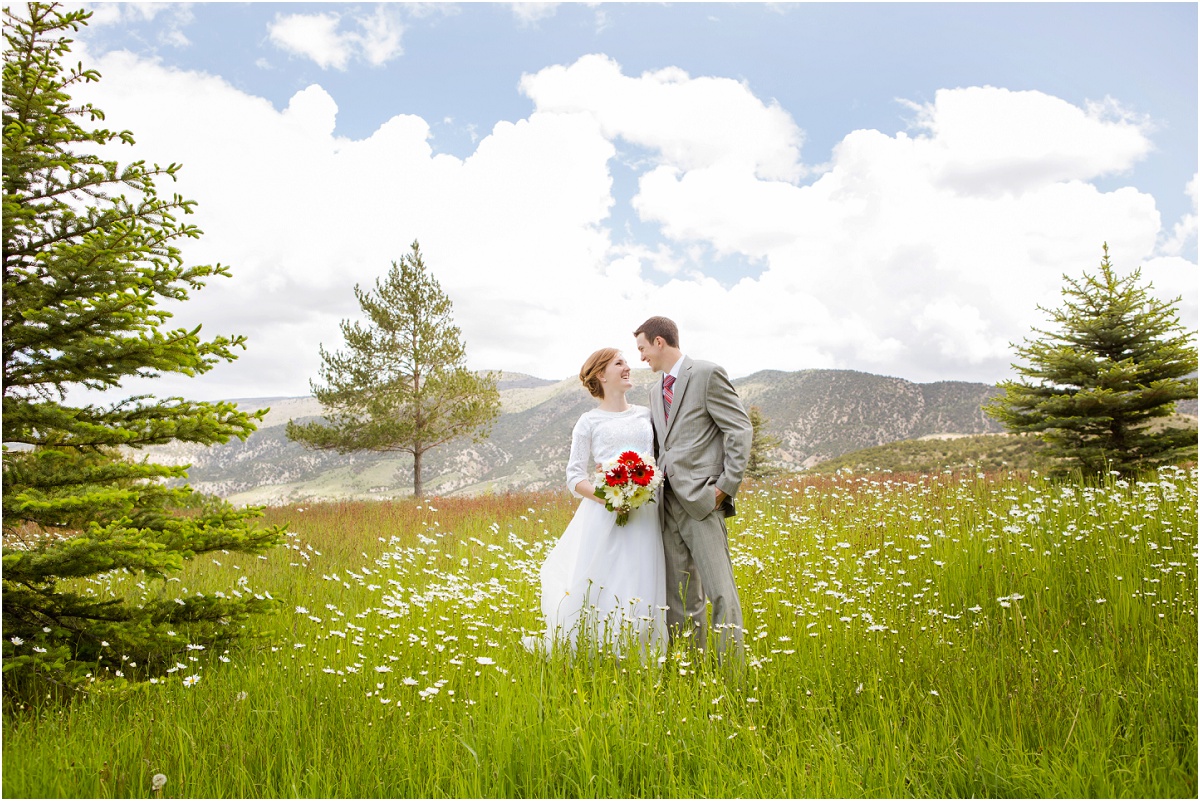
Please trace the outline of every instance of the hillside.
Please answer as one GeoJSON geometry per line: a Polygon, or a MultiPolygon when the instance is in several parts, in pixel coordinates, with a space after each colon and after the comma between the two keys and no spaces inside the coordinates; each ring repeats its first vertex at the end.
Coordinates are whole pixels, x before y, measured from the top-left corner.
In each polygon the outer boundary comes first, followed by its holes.
{"type": "MultiPolygon", "coordinates": [[[[946,471],[981,471],[1028,470],[1049,471],[1053,464],[1043,442],[1035,436],[1000,433],[970,436],[943,434],[926,436],[919,439],[900,441],[852,452],[819,463],[804,472],[824,475],[846,469],[856,473],[892,472],[897,473],[936,473],[946,471]]],[[[1196,428],[1198,419],[1193,415],[1177,414],[1158,422],[1158,427],[1196,428]]]]}
{"type": "Polygon", "coordinates": [[[903,473],[936,473],[948,470],[957,471],[1045,470],[1048,466],[1043,443],[1035,437],[1000,433],[968,436],[936,435],[924,438],[890,443],[849,453],[820,463],[809,469],[806,473],[825,474],[848,470],[856,474],[884,472],[903,473]]]}
{"type": "MultiPolygon", "coordinates": [[[[990,385],[962,382],[918,383],[852,371],[807,370],[794,372],[764,371],[733,381],[746,405],[757,405],[768,420],[767,429],[783,441],[775,460],[785,470],[801,470],[853,452],[893,442],[940,435],[977,435],[1001,432],[999,426],[981,413],[980,405],[997,390],[990,385]]],[[[194,488],[242,503],[276,504],[310,499],[381,498],[405,495],[411,490],[411,458],[404,454],[312,452],[286,439],[285,422],[318,418],[322,410],[313,398],[257,398],[237,401],[245,409],[271,408],[261,428],[245,441],[204,448],[177,444],[146,450],[151,460],[190,465],[189,480],[194,488]]],[[[486,442],[455,442],[429,452],[425,458],[427,491],[434,494],[498,492],[559,487],[569,450],[570,433],[577,418],[594,403],[574,377],[557,382],[509,372],[500,377],[502,412],[486,442]]],[[[656,380],[651,371],[634,370],[635,386],[629,396],[632,402],[646,404],[649,385],[656,380]]]]}
{"type": "Polygon", "coordinates": [[[779,461],[787,469],[805,468],[842,454],[893,441],[912,439],[934,434],[977,434],[1003,431],[1001,427],[981,412],[981,404],[997,392],[991,385],[961,382],[914,383],[901,379],[851,371],[808,370],[796,372],[763,371],[734,382],[746,405],[757,405],[769,420],[768,429],[783,440],[779,461]]]}

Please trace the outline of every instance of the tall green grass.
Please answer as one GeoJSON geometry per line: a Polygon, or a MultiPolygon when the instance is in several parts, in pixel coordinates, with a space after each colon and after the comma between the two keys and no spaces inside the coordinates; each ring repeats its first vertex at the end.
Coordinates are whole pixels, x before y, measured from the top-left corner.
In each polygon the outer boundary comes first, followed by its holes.
{"type": "MultiPolygon", "coordinates": [[[[148,796],[155,773],[168,777],[162,797],[1007,796],[1195,797],[1197,789],[1197,484],[1195,471],[1168,470],[1132,485],[1114,478],[1097,485],[996,477],[837,476],[744,488],[731,529],[731,548],[746,618],[747,662],[721,667],[682,648],[649,663],[604,656],[538,658],[521,648],[521,635],[538,631],[537,567],[574,510],[570,498],[557,494],[305,506],[271,510],[268,520],[289,525],[288,545],[262,559],[232,555],[189,567],[179,581],[153,584],[114,574],[90,586],[102,593],[268,593],[282,603],[265,641],[222,654],[195,651],[166,681],[5,713],[3,787],[6,796],[148,796]]],[[[97,687],[116,687],[125,680],[103,675],[97,687]]]]}

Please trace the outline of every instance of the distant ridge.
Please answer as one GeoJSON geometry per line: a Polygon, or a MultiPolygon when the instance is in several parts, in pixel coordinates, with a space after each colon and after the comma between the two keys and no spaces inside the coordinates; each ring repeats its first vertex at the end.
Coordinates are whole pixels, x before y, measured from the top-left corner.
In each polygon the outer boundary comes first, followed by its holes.
{"type": "Polygon", "coordinates": [[[780,462],[793,469],[808,467],[830,458],[872,446],[935,434],[976,434],[1000,432],[1004,429],[981,412],[981,405],[998,391],[987,384],[962,382],[913,383],[903,379],[845,370],[807,370],[798,372],[762,371],[735,382],[746,405],[758,405],[770,422],[769,429],[784,440],[780,462]]]}
{"type": "Polygon", "coordinates": [[[824,474],[847,470],[853,473],[939,473],[945,471],[970,471],[1047,470],[1051,462],[1045,453],[1045,445],[1036,436],[1025,434],[984,434],[961,436],[937,436],[895,442],[851,452],[817,464],[808,472],[824,474]]]}
{"type": "MultiPolygon", "coordinates": [[[[981,405],[999,390],[988,384],[950,381],[922,384],[855,371],[822,369],[791,372],[765,370],[733,381],[746,406],[757,405],[768,420],[767,429],[783,441],[775,461],[786,470],[804,469],[848,453],[894,442],[941,435],[976,435],[1002,432],[1002,428],[981,412],[981,405]]],[[[313,397],[236,399],[240,409],[271,408],[260,429],[246,440],[205,448],[177,443],[144,451],[153,461],[191,465],[189,481],[197,490],[223,496],[237,503],[274,504],[313,499],[382,498],[406,496],[411,490],[411,459],[401,454],[311,452],[285,438],[286,421],[319,418],[322,410],[313,397]]],[[[596,403],[573,377],[556,382],[518,373],[500,373],[502,413],[485,443],[455,442],[429,452],[425,458],[427,491],[436,494],[497,492],[562,486],[572,429],[577,418],[596,403]]],[[[646,369],[636,369],[629,401],[645,406],[655,375],[646,369]]]]}

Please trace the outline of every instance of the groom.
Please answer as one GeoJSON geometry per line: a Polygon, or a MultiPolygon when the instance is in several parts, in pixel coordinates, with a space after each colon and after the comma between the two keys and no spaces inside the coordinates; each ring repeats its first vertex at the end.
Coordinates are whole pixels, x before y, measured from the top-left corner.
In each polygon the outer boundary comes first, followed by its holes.
{"type": "Polygon", "coordinates": [[[651,387],[650,399],[659,463],[665,477],[661,513],[668,601],[667,623],[671,638],[695,635],[697,647],[704,650],[707,642],[705,597],[712,601],[718,655],[724,655],[731,640],[740,653],[743,642],[743,619],[730,559],[725,519],[735,513],[733,498],[739,488],[747,464],[752,438],[752,424],[723,368],[710,362],[692,360],[680,351],[677,325],[669,318],[657,316],[649,319],[634,332],[641,359],[664,378],[651,387]]]}

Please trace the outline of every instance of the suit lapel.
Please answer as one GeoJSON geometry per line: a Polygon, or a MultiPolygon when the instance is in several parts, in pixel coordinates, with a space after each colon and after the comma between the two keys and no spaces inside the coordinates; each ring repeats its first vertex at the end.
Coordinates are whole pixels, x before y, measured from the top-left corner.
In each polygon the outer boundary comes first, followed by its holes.
{"type": "MultiPolygon", "coordinates": [[[[678,376],[672,388],[673,396],[671,414],[666,424],[666,430],[664,437],[669,434],[679,414],[688,384],[693,364],[691,357],[685,357],[678,376]]],[[[661,391],[658,405],[662,406],[661,391]]]]}

